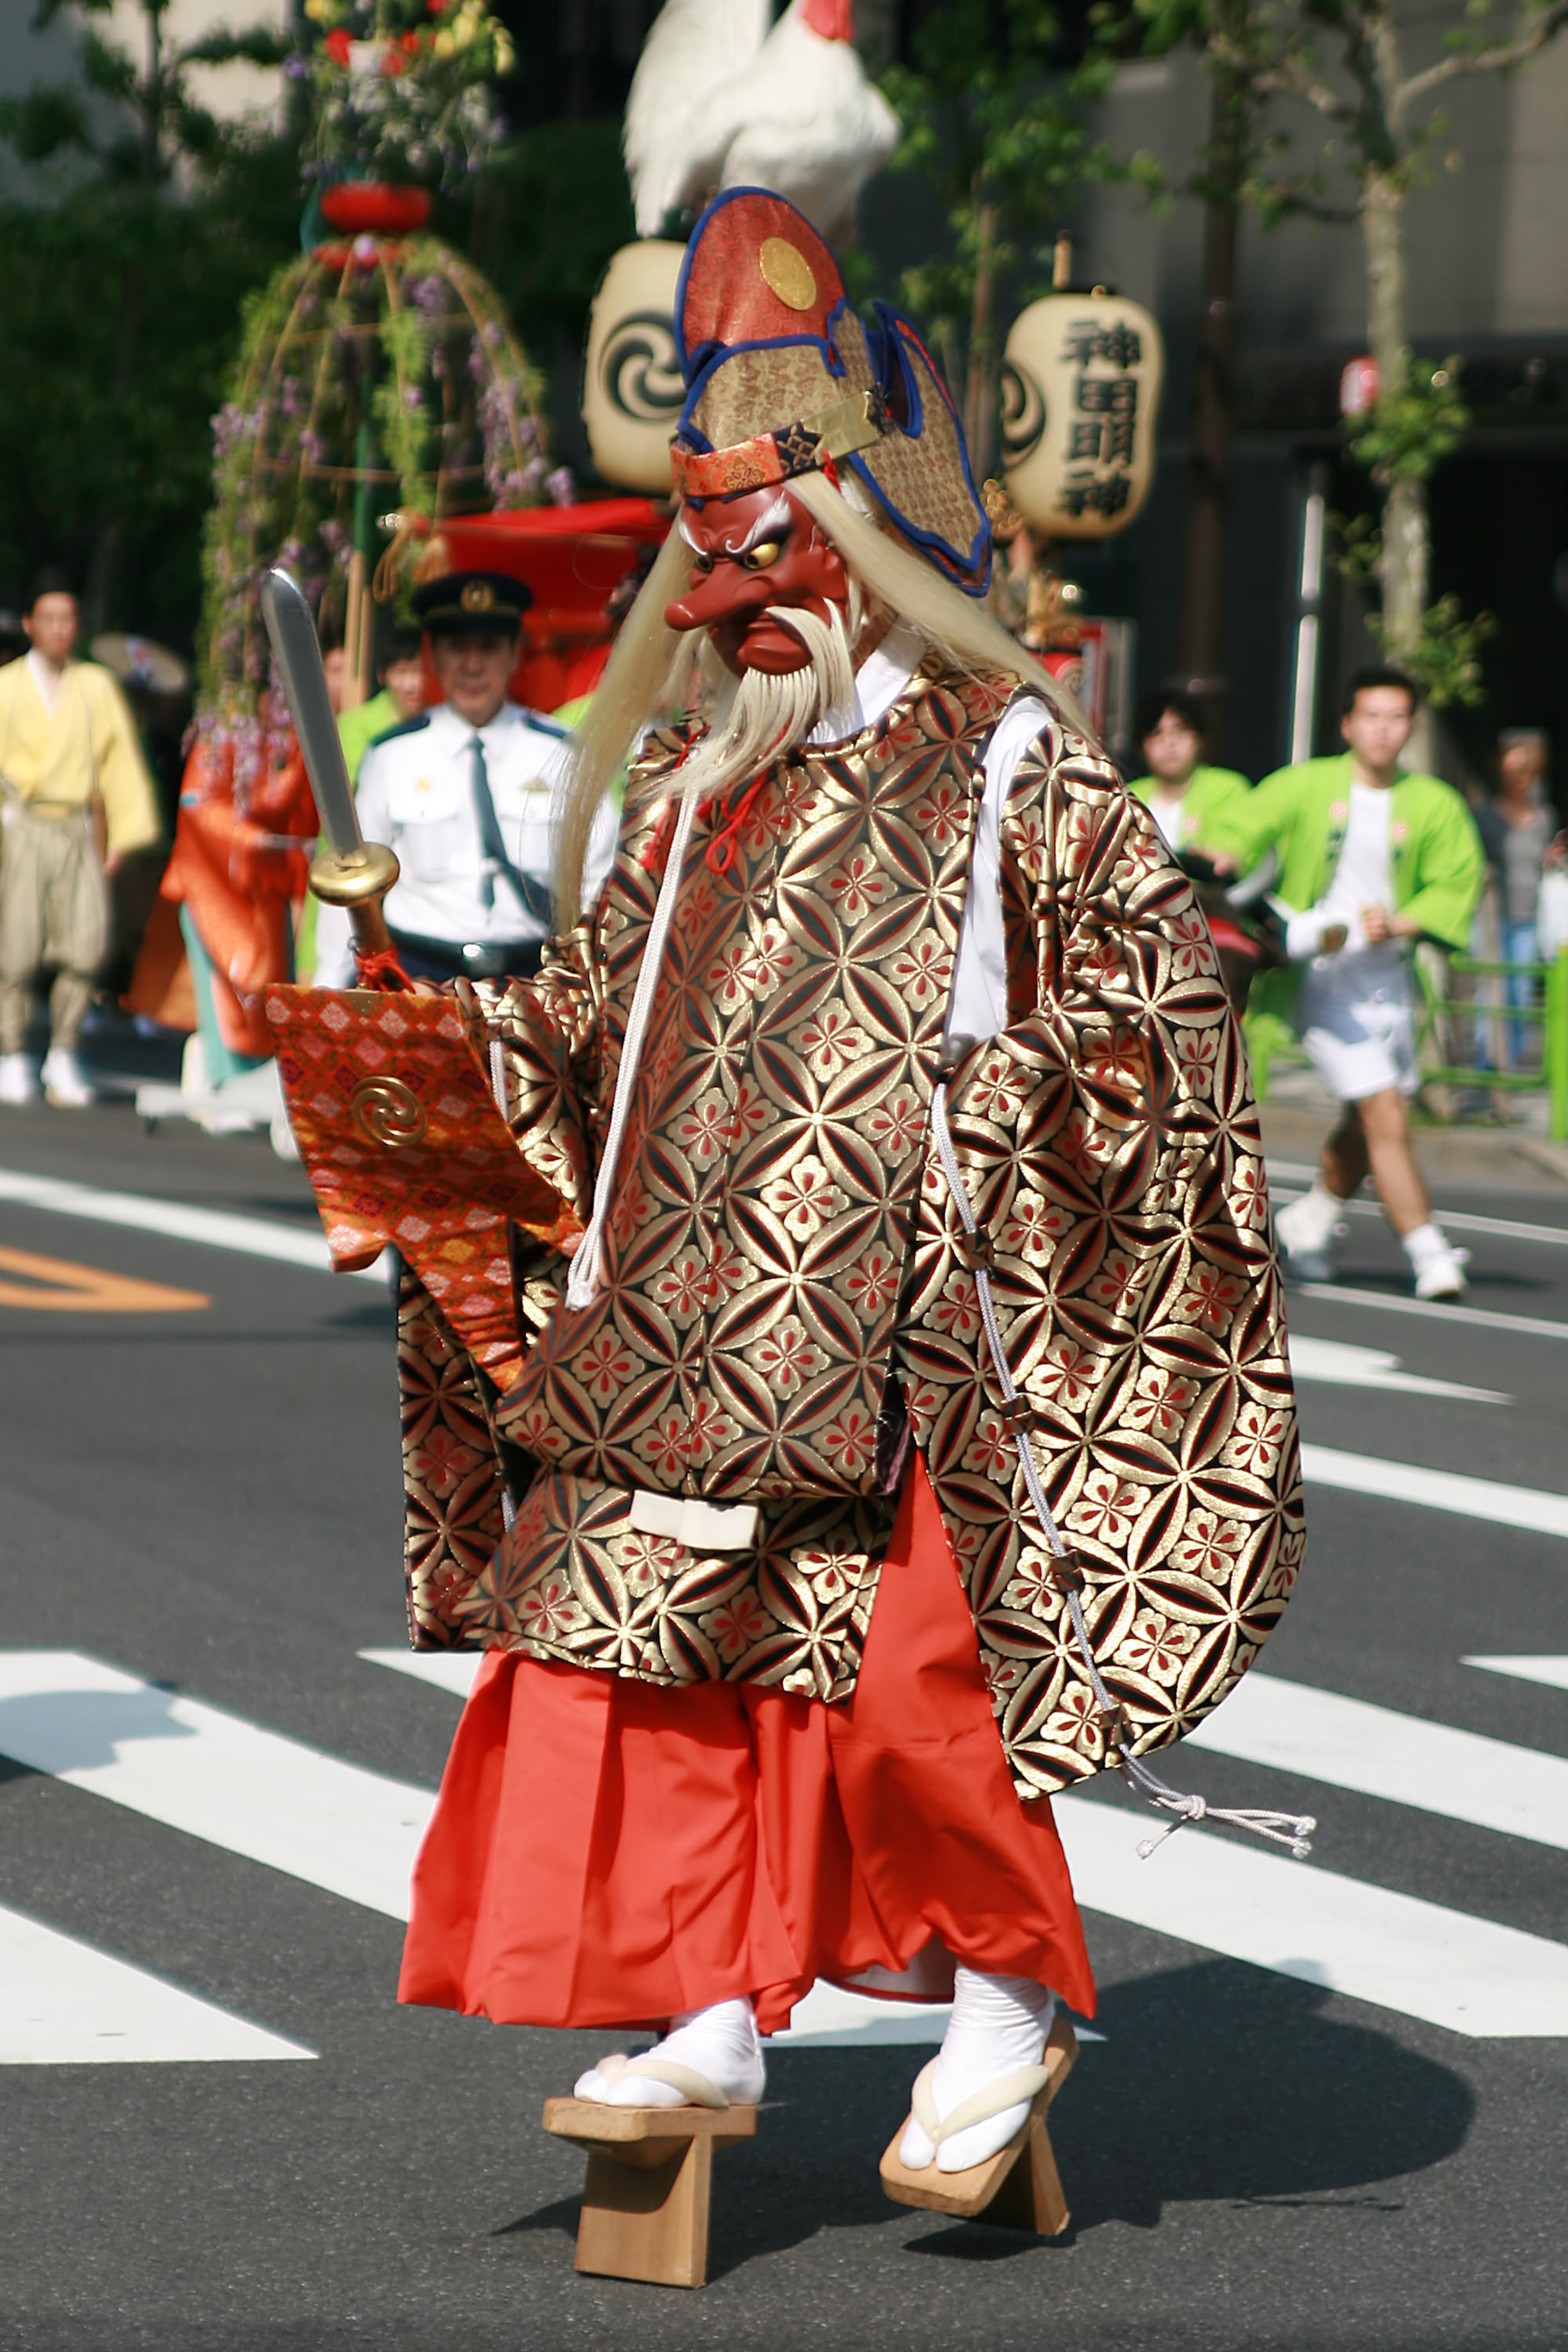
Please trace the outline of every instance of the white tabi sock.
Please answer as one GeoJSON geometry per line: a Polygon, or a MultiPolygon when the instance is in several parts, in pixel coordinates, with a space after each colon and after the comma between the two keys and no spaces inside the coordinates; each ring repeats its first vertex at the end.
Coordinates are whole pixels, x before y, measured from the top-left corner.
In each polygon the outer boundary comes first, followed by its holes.
{"type": "MultiPolygon", "coordinates": [[[[765,2066],[752,1999],[742,1996],[675,2017],[670,2032],[642,2055],[668,2059],[705,2077],[732,2103],[753,2104],[762,2098],[765,2082],[765,2066]]],[[[671,2107],[689,2104],[681,2089],[636,2072],[607,2080],[595,2066],[578,2079],[574,2095],[582,2099],[625,2106],[671,2107]]]]}
{"type": "MultiPolygon", "coordinates": [[[[1014,1976],[982,1974],[960,1963],[956,1969],[953,2010],[930,2083],[938,2117],[945,2117],[961,2103],[1018,2068],[1039,2064],[1055,2011],[1055,1994],[1036,1980],[1014,1976]]],[[[1026,2120],[1029,2102],[1024,2100],[944,2139],[935,2153],[939,2171],[963,2171],[1000,2151],[1026,2120]]],[[[932,2160],[933,2146],[924,2128],[911,2117],[900,2146],[900,2158],[910,2170],[924,2169],[932,2160]]]]}

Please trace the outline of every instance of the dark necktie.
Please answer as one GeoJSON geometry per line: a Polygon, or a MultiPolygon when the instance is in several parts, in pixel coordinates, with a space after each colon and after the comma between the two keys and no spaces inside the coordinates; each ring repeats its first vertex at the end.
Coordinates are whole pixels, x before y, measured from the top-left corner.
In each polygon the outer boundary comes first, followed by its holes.
{"type": "Polygon", "coordinates": [[[482,737],[476,731],[471,739],[471,790],[481,849],[480,898],[487,910],[494,906],[496,877],[502,877],[510,885],[525,916],[548,932],[552,919],[549,894],[531,877],[521,874],[507,855],[489,779],[482,737]]]}

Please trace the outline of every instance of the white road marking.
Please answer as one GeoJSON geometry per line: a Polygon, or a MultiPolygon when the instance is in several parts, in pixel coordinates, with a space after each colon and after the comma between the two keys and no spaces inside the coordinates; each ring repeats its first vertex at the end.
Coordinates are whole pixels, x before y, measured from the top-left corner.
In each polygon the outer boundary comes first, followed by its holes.
{"type": "Polygon", "coordinates": [[[1144,1863],[1135,1850],[1149,1834],[1149,1815],[1080,1798],[1057,1799],[1056,1810],[1079,1901],[1083,1906],[1213,1951],[1473,2037],[1568,2036],[1568,1947],[1289,1859],[1245,1849],[1228,1839],[1184,1827],[1144,1863]]]}
{"type": "MultiPolygon", "coordinates": [[[[74,1217],[325,1272],[332,1271],[325,1236],[318,1230],[296,1229],[265,1220],[173,1201],[121,1192],[15,1171],[0,1170],[0,1202],[74,1217]]],[[[385,1276],[379,1264],[362,1272],[361,1277],[385,1286],[385,1276]]]]}
{"type": "Polygon", "coordinates": [[[1568,1851],[1568,1759],[1420,1718],[1262,1673],[1248,1675],[1184,1744],[1568,1851]]]}
{"type": "Polygon", "coordinates": [[[0,2006],[0,2065],[305,2060],[316,2057],[313,2050],[272,2034],[146,1971],[11,1909],[0,1908],[0,1981],[5,1992],[0,2006]]]}
{"type": "MultiPolygon", "coordinates": [[[[1545,1225],[1439,1208],[1432,1212],[1438,1224],[1464,1231],[1551,1245],[1568,1246],[1568,1226],[1545,1225]]],[[[1301,1167],[1268,1163],[1271,1198],[1279,1200],[1301,1196],[1291,1188],[1298,1182],[1310,1182],[1317,1171],[1301,1167]],[[1284,1183],[1275,1183],[1277,1176],[1284,1183]]],[[[1368,1218],[1381,1218],[1385,1214],[1378,1202],[1358,1199],[1342,1204],[1347,1213],[1368,1218]]]]}
{"type": "Polygon", "coordinates": [[[390,1648],[370,1648],[356,1653],[361,1659],[415,1678],[446,1691],[466,1701],[485,1651],[446,1651],[426,1652],[390,1648]]]}
{"type": "Polygon", "coordinates": [[[934,2044],[942,2042],[951,2012],[951,2003],[919,2003],[879,1999],[819,1979],[792,2012],[789,2027],[768,2037],[768,2047],[845,2047],[894,2044],[934,2044]]]}
{"type": "Polygon", "coordinates": [[[190,1698],[156,1687],[91,1657],[67,1652],[0,1652],[0,1754],[158,1822],[395,1918],[406,1919],[409,1872],[434,1802],[433,1792],[381,1776],[190,1698]]]}
{"type": "Polygon", "coordinates": [[[1290,1335],[1289,1349],[1291,1370],[1296,1380],[1342,1386],[1362,1387],[1477,1402],[1508,1403],[1513,1400],[1505,1393],[1403,1372],[1399,1357],[1381,1350],[1295,1334],[1290,1335]]]}
{"type": "Polygon", "coordinates": [[[1293,1292],[1294,1297],[1417,1317],[1436,1321],[1490,1329],[1521,1336],[1568,1339],[1568,1319],[1524,1317],[1435,1301],[1424,1301],[1372,1289],[1335,1284],[1304,1284],[1293,1292]]]}
{"type": "MultiPolygon", "coordinates": [[[[879,1999],[819,1979],[805,2000],[794,2008],[789,2026],[765,2038],[769,2048],[865,2047],[893,2044],[937,2044],[942,2040],[952,2011],[951,2002],[923,2003],[879,1999]]],[[[1080,2042],[1103,2042],[1105,2034],[1074,2020],[1075,2035],[1080,2042]]]]}
{"type": "Polygon", "coordinates": [[[1528,1655],[1478,1655],[1466,1657],[1461,1662],[1470,1666],[1548,1686],[1568,1691],[1568,1656],[1543,1654],[1528,1655]]]}
{"type": "Polygon", "coordinates": [[[1315,1444],[1302,1445],[1303,1470],[1310,1489],[1314,1485],[1440,1510],[1542,1534],[1568,1538],[1568,1496],[1345,1452],[1315,1444]]]}

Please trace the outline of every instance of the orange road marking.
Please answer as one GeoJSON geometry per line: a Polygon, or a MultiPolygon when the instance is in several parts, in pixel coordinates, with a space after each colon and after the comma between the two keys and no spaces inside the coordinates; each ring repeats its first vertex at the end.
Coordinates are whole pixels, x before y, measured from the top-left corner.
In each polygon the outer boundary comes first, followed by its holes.
{"type": "Polygon", "coordinates": [[[0,1306],[43,1311],[121,1312],[133,1313],[195,1310],[211,1306],[209,1296],[11,1248],[0,1247],[0,1270],[26,1277],[23,1281],[7,1281],[0,1274],[0,1306]]]}

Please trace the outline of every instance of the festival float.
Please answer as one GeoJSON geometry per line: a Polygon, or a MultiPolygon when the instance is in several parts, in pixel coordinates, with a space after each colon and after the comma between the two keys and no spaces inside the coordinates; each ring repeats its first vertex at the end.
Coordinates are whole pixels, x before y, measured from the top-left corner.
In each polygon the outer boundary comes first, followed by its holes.
{"type": "Polygon", "coordinates": [[[268,1124],[280,1150],[288,1143],[258,992],[291,976],[318,816],[268,651],[258,596],[268,568],[281,563],[303,587],[341,677],[340,709],[352,709],[374,691],[376,615],[406,588],[437,536],[458,562],[483,562],[527,579],[536,596],[514,692],[546,709],[590,689],[609,635],[604,608],[616,583],[668,526],[647,498],[574,504],[571,473],[551,463],[542,387],[488,280],[429,227],[432,184],[451,190],[480,165],[496,132],[489,84],[513,62],[508,33],[481,0],[306,0],[311,37],[284,68],[311,97],[302,251],[251,302],[228,397],[215,422],[214,499],[206,536],[196,705],[172,858],[127,1003],[190,1036],[182,1085],[139,1090],[142,1118],[193,1117],[215,1131],[268,1124]]]}

